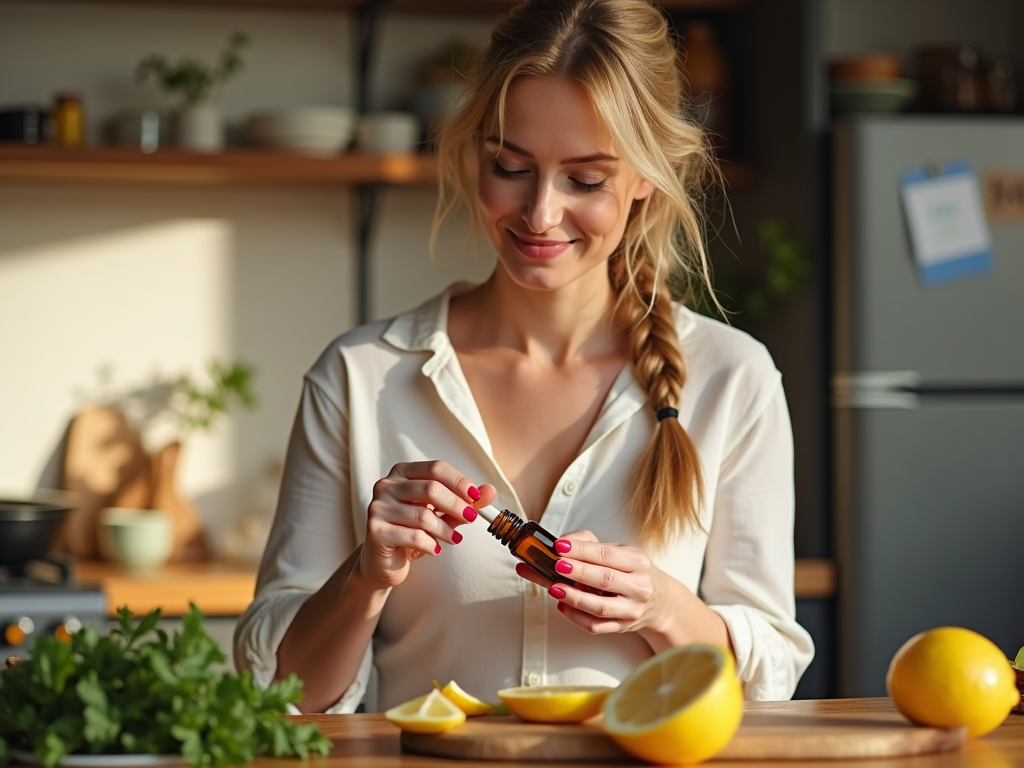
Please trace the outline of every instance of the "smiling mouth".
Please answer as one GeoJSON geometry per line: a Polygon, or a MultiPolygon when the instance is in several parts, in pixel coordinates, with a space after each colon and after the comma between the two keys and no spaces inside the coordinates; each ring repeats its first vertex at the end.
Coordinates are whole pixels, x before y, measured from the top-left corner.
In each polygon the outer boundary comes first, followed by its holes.
{"type": "Polygon", "coordinates": [[[509,229],[513,243],[520,252],[529,257],[539,259],[549,259],[558,256],[573,244],[576,240],[564,241],[543,241],[539,242],[525,239],[509,229]]]}

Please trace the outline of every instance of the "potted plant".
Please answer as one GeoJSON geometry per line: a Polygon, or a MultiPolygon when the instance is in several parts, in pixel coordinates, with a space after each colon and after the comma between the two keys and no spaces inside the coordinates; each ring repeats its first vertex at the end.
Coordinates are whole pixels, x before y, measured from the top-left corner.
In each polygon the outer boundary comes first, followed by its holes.
{"type": "Polygon", "coordinates": [[[194,58],[184,57],[172,64],[165,56],[155,54],[145,57],[136,67],[136,79],[141,83],[153,77],[162,89],[171,94],[180,95],[182,102],[175,114],[175,136],[179,146],[198,151],[215,152],[221,150],[224,144],[224,127],[220,109],[214,98],[226,81],[242,69],[241,51],[250,44],[248,36],[241,32],[236,32],[230,36],[217,64],[213,65],[194,58]]]}

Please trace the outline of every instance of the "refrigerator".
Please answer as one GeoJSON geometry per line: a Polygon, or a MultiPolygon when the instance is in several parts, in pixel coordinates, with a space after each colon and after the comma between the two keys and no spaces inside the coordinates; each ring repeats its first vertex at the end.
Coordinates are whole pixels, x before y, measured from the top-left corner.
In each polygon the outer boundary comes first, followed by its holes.
{"type": "Polygon", "coordinates": [[[837,693],[844,697],[885,695],[885,674],[896,650],[916,633],[938,626],[962,626],[984,634],[1012,659],[1024,642],[1024,218],[987,221],[990,259],[988,270],[929,284],[921,270],[903,191],[905,179],[924,168],[968,167],[982,191],[988,173],[1024,174],[1024,119],[1010,116],[861,115],[839,121],[833,126],[832,203],[833,262],[832,377],[834,528],[839,587],[837,606],[837,693]]]}

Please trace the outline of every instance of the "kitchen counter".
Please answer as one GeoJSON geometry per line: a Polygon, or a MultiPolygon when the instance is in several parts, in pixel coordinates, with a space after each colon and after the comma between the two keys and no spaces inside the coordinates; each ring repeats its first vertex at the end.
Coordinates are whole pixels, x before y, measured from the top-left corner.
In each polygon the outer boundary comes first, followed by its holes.
{"type": "MultiPolygon", "coordinates": [[[[788,761],[712,761],[714,766],[722,768],[749,768],[755,765],[795,765],[801,768],[1008,768],[1024,765],[1024,716],[1011,714],[1005,723],[987,736],[970,741],[960,749],[951,752],[903,757],[788,761]]],[[[382,714],[359,715],[320,715],[298,716],[292,719],[302,722],[315,722],[335,744],[330,756],[309,758],[308,768],[338,768],[357,765],[363,768],[436,768],[443,760],[402,752],[399,743],[399,730],[385,720],[382,714]]],[[[770,708],[772,712],[798,713],[827,712],[845,714],[870,712],[891,713],[895,711],[889,698],[795,701],[753,705],[761,709],[770,708]]],[[[252,763],[255,768],[281,768],[281,761],[262,758],[252,763]]],[[[448,764],[461,766],[484,765],[494,768],[512,763],[452,761],[448,764]]],[[[641,763],[622,763],[634,767],[641,763]]],[[[601,763],[612,767],[616,763],[601,763]]]]}
{"type": "Polygon", "coordinates": [[[207,616],[239,616],[250,603],[254,594],[257,568],[252,565],[210,562],[171,563],[153,571],[141,572],[128,570],[115,563],[95,561],[80,561],[77,565],[78,580],[83,585],[100,587],[105,592],[108,616],[116,616],[118,607],[127,606],[136,616],[160,607],[164,616],[179,616],[188,612],[191,601],[207,616]]]}
{"type": "MultiPolygon", "coordinates": [[[[130,571],[117,564],[97,561],[80,561],[77,566],[78,578],[83,585],[101,587],[107,597],[108,615],[115,616],[118,608],[126,605],[136,615],[161,607],[164,616],[177,616],[188,612],[190,601],[194,602],[206,616],[239,616],[251,602],[255,590],[256,566],[215,562],[173,563],[149,572],[130,571]]],[[[836,579],[834,562],[822,559],[797,559],[795,573],[795,592],[798,599],[830,597],[835,593],[836,579]]]]}

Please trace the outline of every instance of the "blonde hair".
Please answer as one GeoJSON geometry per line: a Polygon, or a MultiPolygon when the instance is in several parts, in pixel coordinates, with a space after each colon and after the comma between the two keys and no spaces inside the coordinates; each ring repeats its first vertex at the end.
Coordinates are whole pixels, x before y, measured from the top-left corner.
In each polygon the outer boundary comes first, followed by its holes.
{"type": "MultiPolygon", "coordinates": [[[[485,121],[495,116],[503,134],[505,102],[511,85],[517,77],[567,77],[580,85],[590,97],[624,159],[656,188],[647,198],[635,202],[620,245],[609,261],[609,281],[617,294],[616,321],[626,330],[633,368],[654,412],[678,408],[687,373],[674,322],[668,279],[673,272],[711,284],[700,213],[709,175],[717,175],[703,130],[686,119],[679,56],[663,14],[646,0],[525,0],[501,18],[469,78],[462,106],[443,128],[438,137],[440,193],[434,231],[458,208],[467,207],[475,232],[480,230],[480,217],[476,202],[480,130],[485,121]]],[[[679,421],[671,416],[657,420],[654,436],[639,461],[630,506],[630,518],[643,542],[657,548],[679,532],[701,527],[699,517],[704,495],[698,451],[679,421]]]]}

